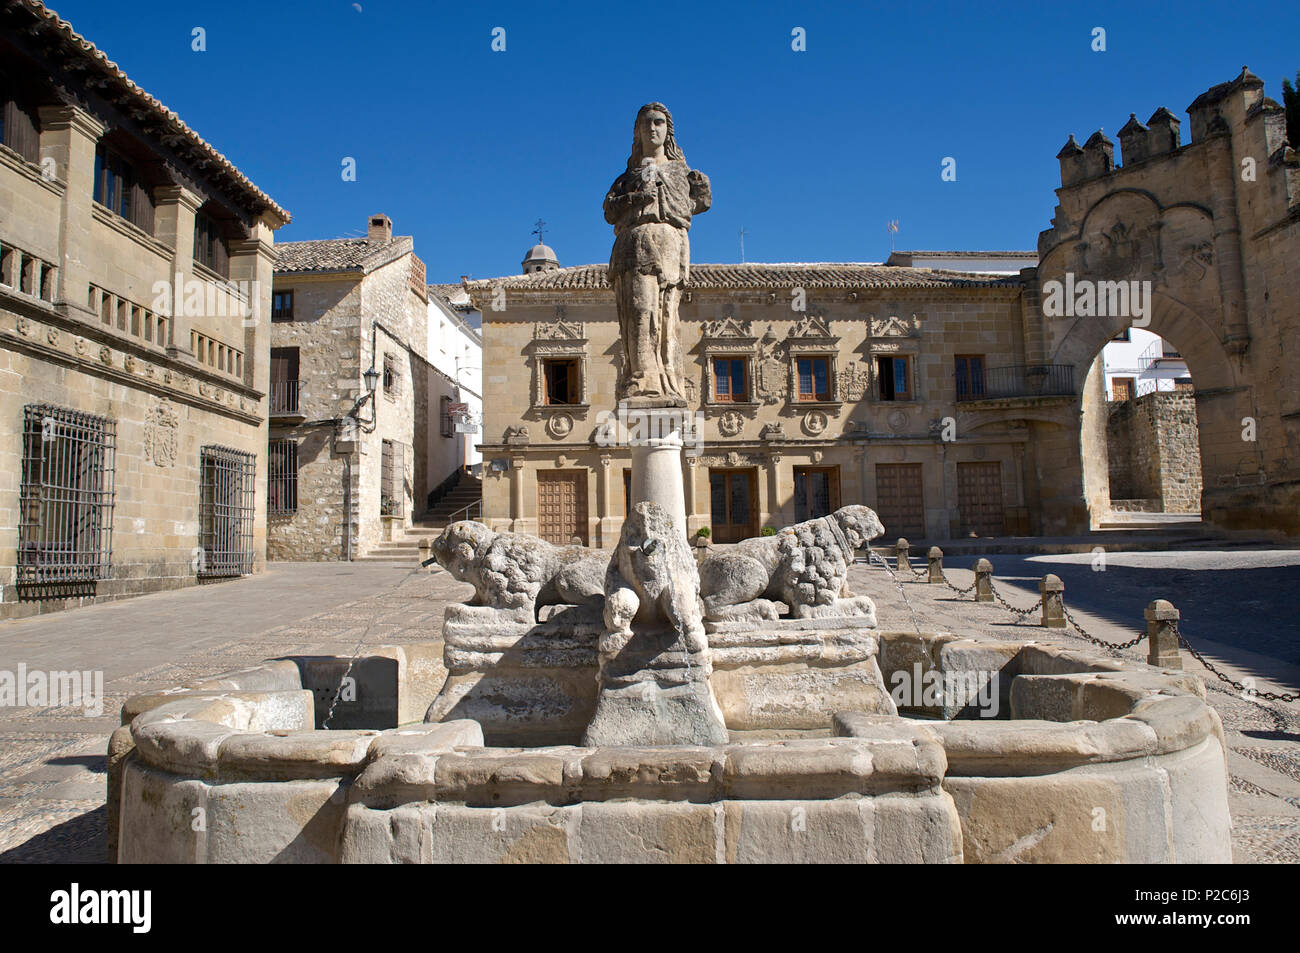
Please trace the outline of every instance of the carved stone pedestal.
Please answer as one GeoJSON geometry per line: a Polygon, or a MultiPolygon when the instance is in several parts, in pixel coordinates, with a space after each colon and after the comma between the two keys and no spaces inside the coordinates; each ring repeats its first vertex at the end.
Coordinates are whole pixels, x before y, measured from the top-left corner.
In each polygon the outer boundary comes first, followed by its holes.
{"type": "Polygon", "coordinates": [[[721,713],[710,687],[712,669],[707,644],[690,649],[676,630],[666,626],[655,628],[638,628],[629,639],[608,633],[600,641],[600,689],[596,709],[583,739],[585,745],[663,745],[668,744],[709,745],[725,743],[728,737],[721,713]]]}

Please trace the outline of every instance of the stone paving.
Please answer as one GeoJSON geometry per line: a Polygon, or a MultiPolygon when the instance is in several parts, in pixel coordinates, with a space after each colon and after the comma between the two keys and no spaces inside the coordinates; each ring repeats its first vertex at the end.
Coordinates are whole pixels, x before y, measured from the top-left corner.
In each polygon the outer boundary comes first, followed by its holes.
{"type": "MultiPolygon", "coordinates": [[[[473,590],[442,572],[427,573],[392,564],[274,563],[268,572],[234,582],[148,596],[0,625],[0,669],[88,669],[104,671],[106,699],[97,718],[66,708],[0,708],[0,862],[102,862],[104,858],[104,752],[123,700],[140,691],[165,687],[272,656],[313,653],[350,654],[359,646],[436,638],[445,604],[465,598],[473,590]]],[[[998,589],[1013,604],[1027,608],[1037,599],[1037,578],[1053,571],[1066,582],[1066,605],[1087,632],[1109,641],[1123,641],[1138,633],[1142,608],[1153,598],[1168,598],[1183,611],[1183,632],[1232,678],[1254,675],[1260,688],[1300,689],[1300,631],[1293,598],[1300,580],[1300,550],[1262,552],[1112,554],[1104,572],[1093,571],[1091,556],[998,556],[994,561],[998,589]]],[[[1300,705],[1251,701],[1219,682],[1184,651],[1184,668],[1205,675],[1209,699],[1222,716],[1229,744],[1235,858],[1239,862],[1300,862],[1300,705]]],[[[901,583],[921,628],[1084,643],[1070,630],[1048,633],[1036,625],[1037,613],[1020,625],[997,604],[976,604],[918,576],[901,583]]],[[[858,564],[850,572],[853,589],[876,599],[882,628],[911,628],[912,616],[896,585],[877,567],[858,564]]],[[[947,575],[959,588],[970,584],[973,557],[948,559],[947,575]]],[[[1124,654],[1143,659],[1144,644],[1124,654]]]]}

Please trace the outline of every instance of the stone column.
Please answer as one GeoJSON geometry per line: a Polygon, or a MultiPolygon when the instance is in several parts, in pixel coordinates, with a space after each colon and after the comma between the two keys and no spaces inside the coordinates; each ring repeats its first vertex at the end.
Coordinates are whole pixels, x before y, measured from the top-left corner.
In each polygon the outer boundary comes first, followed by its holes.
{"type": "Polygon", "coordinates": [[[910,562],[910,543],[906,538],[900,537],[896,543],[896,571],[899,572],[906,570],[909,575],[913,574],[910,562]]]}
{"type": "Polygon", "coordinates": [[[1153,600],[1144,611],[1147,627],[1148,653],[1147,663],[1154,666],[1175,669],[1182,669],[1177,632],[1177,624],[1180,619],[1180,612],[1167,600],[1153,600]]]}
{"type": "MultiPolygon", "coordinates": [[[[156,211],[155,220],[155,236],[173,248],[172,280],[173,284],[172,314],[169,319],[168,355],[172,357],[191,360],[195,357],[191,343],[191,318],[186,316],[184,306],[186,283],[193,279],[193,235],[195,214],[203,202],[199,195],[179,185],[156,187],[153,194],[156,211]]],[[[267,312],[269,315],[269,278],[267,292],[267,312]]],[[[250,355],[246,354],[246,366],[250,355]]]]}
{"type": "Polygon", "coordinates": [[[60,207],[60,260],[58,264],[54,304],[87,313],[90,274],[87,263],[98,259],[93,234],[93,186],[96,146],[105,128],[95,117],[75,106],[48,106],[37,109],[41,128],[41,159],[52,158],[55,163],[55,175],[63,179],[67,186],[60,207]]]}
{"type": "Polygon", "coordinates": [[[510,459],[511,501],[510,511],[511,521],[511,528],[513,532],[522,532],[521,524],[524,517],[523,483],[524,457],[516,456],[510,459]]]}
{"type": "Polygon", "coordinates": [[[1042,598],[1041,617],[1041,626],[1049,628],[1065,628],[1066,624],[1064,613],[1063,593],[1065,588],[1062,580],[1054,574],[1049,574],[1040,578],[1039,589],[1042,598]]]}
{"type": "Polygon", "coordinates": [[[675,408],[646,408],[627,410],[632,466],[631,486],[633,505],[640,502],[654,502],[660,505],[679,528],[683,538],[686,539],[686,509],[682,468],[682,410],[675,408]]]}
{"type": "Polygon", "coordinates": [[[598,493],[599,545],[604,548],[610,547],[615,541],[615,535],[613,529],[614,522],[612,510],[610,475],[613,459],[612,454],[604,453],[599,456],[598,493]]]}
{"type": "Polygon", "coordinates": [[[780,489],[779,466],[782,458],[780,453],[772,452],[769,457],[768,472],[768,518],[770,525],[778,529],[785,525],[780,499],[780,489]]]}

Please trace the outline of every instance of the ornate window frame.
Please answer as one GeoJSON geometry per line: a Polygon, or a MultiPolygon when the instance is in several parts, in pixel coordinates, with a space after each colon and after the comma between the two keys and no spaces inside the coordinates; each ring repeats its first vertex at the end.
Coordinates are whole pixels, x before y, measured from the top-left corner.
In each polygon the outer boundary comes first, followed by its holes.
{"type": "Polygon", "coordinates": [[[752,416],[762,404],[756,395],[758,340],[752,333],[750,321],[737,319],[728,313],[724,317],[703,323],[700,352],[703,362],[700,405],[709,417],[734,409],[752,416]],[[720,401],[716,399],[714,362],[716,358],[739,359],[744,360],[747,388],[745,401],[720,401]]]}
{"type": "Polygon", "coordinates": [[[529,361],[532,373],[530,413],[544,416],[557,413],[570,413],[587,410],[590,406],[589,361],[589,343],[583,322],[566,320],[563,306],[557,306],[555,321],[535,323],[533,339],[529,346],[529,361]],[[577,360],[579,400],[575,403],[561,404],[547,404],[545,361],[556,360],[577,360]]]}
{"type": "Polygon", "coordinates": [[[800,410],[817,409],[830,410],[838,414],[842,401],[840,395],[838,364],[840,338],[831,332],[829,319],[819,314],[807,313],[795,324],[786,339],[786,358],[788,365],[788,382],[787,404],[800,410]],[[798,363],[799,358],[823,358],[827,360],[828,382],[828,399],[823,401],[815,400],[801,400],[799,396],[798,363]]]}

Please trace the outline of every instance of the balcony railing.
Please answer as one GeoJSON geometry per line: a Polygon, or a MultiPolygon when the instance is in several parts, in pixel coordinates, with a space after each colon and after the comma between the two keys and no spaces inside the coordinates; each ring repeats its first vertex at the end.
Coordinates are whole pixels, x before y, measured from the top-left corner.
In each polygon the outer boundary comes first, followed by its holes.
{"type": "Polygon", "coordinates": [[[985,369],[980,373],[957,376],[957,401],[965,401],[1005,398],[1069,395],[1075,395],[1072,365],[1012,365],[985,369]]]}
{"type": "Polygon", "coordinates": [[[299,398],[302,381],[276,381],[272,380],[269,386],[269,393],[270,415],[275,416],[294,416],[299,415],[299,398]]]}

